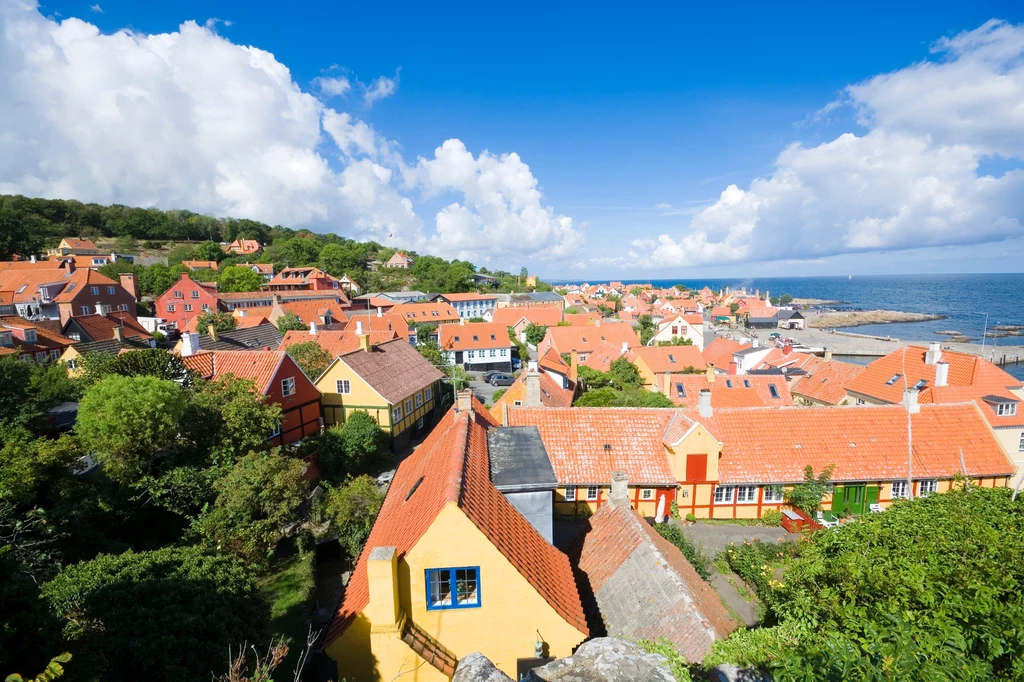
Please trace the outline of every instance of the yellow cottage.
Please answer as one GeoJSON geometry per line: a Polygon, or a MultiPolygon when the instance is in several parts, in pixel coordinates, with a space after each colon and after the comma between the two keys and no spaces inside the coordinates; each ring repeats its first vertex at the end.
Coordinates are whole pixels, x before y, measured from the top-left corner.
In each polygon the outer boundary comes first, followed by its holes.
{"type": "Polygon", "coordinates": [[[354,682],[402,679],[411,682],[444,681],[453,676],[459,658],[478,651],[515,680],[521,668],[537,666],[536,658],[568,656],[589,634],[568,557],[544,540],[536,530],[491,483],[486,430],[497,425],[467,390],[421,446],[400,465],[325,639],[324,650],[338,664],[338,677],[354,682]]]}
{"type": "Polygon", "coordinates": [[[369,413],[384,430],[392,435],[395,451],[402,450],[431,426],[438,397],[439,381],[444,375],[405,340],[399,339],[373,345],[368,335],[359,335],[360,348],[338,356],[315,382],[322,395],[323,416],[326,425],[343,424],[352,412],[361,411],[369,413]]]}

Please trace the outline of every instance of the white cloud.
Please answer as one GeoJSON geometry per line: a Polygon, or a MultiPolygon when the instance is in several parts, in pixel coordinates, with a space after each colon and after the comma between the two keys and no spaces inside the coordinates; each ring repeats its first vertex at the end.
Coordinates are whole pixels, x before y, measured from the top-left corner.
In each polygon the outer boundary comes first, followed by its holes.
{"type": "Polygon", "coordinates": [[[351,90],[351,84],[348,78],[341,76],[336,77],[317,77],[313,82],[316,87],[324,94],[330,97],[342,96],[351,90]]]}
{"type": "MultiPolygon", "coordinates": [[[[813,148],[794,143],[778,155],[772,175],[754,180],[746,190],[730,184],[715,203],[695,214],[684,232],[632,241],[629,263],[640,266],[669,267],[743,261],[822,257],[849,252],[943,246],[1001,240],[1024,235],[1024,170],[1011,170],[996,177],[978,173],[980,162],[993,155],[1008,159],[1024,160],[1024,28],[999,22],[989,22],[978,28],[938,42],[934,49],[943,59],[924,62],[847,87],[841,104],[853,107],[867,133],[849,133],[813,148]]],[[[822,117],[838,108],[831,103],[818,113],[822,117]]]]}
{"type": "Polygon", "coordinates": [[[394,78],[389,78],[382,76],[374,80],[366,89],[364,96],[364,103],[368,106],[372,106],[374,103],[384,99],[396,93],[399,85],[400,69],[396,71],[394,78]]]}
{"type": "Polygon", "coordinates": [[[103,11],[100,5],[98,4],[94,4],[89,6],[89,8],[92,12],[97,13],[103,13],[103,11]]]}
{"type": "MultiPolygon", "coordinates": [[[[450,256],[485,258],[564,255],[580,242],[571,220],[543,206],[535,177],[517,155],[474,157],[455,139],[441,148],[457,148],[459,153],[410,166],[402,159],[400,146],[349,113],[332,109],[294,83],[289,70],[267,51],[235,44],[215,33],[216,21],[205,26],[186,21],[176,32],[150,35],[124,30],[104,35],[92,24],[72,18],[58,23],[41,15],[34,3],[0,2],[0,146],[0,192],[192,210],[326,230],[450,256]],[[443,209],[429,227],[417,214],[415,200],[443,195],[458,208],[443,209]],[[448,165],[465,156],[471,166],[462,178],[451,177],[448,165]]],[[[329,69],[318,83],[320,92],[343,90],[343,77],[329,69]]],[[[397,73],[392,85],[372,84],[381,97],[397,87],[397,73]]]]}
{"type": "Polygon", "coordinates": [[[662,210],[668,210],[672,209],[672,205],[671,204],[662,202],[655,205],[655,209],[662,210]]]}

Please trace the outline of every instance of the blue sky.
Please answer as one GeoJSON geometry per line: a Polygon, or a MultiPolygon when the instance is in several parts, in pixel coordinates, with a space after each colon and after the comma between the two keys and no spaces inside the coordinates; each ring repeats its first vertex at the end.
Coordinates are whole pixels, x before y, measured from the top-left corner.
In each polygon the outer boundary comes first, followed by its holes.
{"type": "MultiPolygon", "coordinates": [[[[220,213],[237,209],[265,219],[381,239],[390,234],[415,248],[532,270],[552,277],[697,276],[1022,270],[1022,202],[1012,198],[1020,186],[1021,150],[997,140],[1024,133],[1011,113],[1016,90],[1005,94],[1010,121],[985,132],[947,134],[949,127],[894,99],[901,84],[884,84],[852,97],[845,88],[889,72],[917,78],[914,65],[926,60],[966,65],[993,42],[1010,50],[1009,57],[975,59],[981,76],[1021,84],[1023,4],[1016,2],[859,3],[842,9],[834,3],[626,6],[467,3],[443,8],[422,3],[324,3],[323,7],[246,2],[138,3],[100,0],[97,11],[84,2],[49,2],[39,7],[41,34],[72,16],[94,25],[106,36],[128,28],[134,35],[173,34],[184,21],[220,19],[209,33],[233,45],[259,47],[288,69],[294,85],[329,108],[369,125],[381,142],[363,156],[391,173],[384,184],[412,207],[382,205],[382,188],[373,199],[302,215],[285,204],[274,206],[234,200],[183,207],[220,213]],[[773,177],[784,149],[796,141],[807,151],[851,133],[866,142],[872,132],[886,141],[853,155],[890,169],[914,153],[904,177],[868,180],[860,190],[863,201],[835,202],[836,185],[851,184],[850,163],[824,148],[818,158],[792,160],[802,186],[836,174],[807,194],[752,190],[751,181],[773,177]],[[409,171],[449,139],[461,140],[480,178],[488,173],[480,153],[517,154],[541,192],[536,202],[514,181],[498,190],[505,203],[500,211],[480,198],[482,182],[452,180],[449,166],[409,171]],[[970,143],[974,153],[953,161],[925,211],[917,197],[938,151],[970,143]],[[1007,32],[954,50],[932,51],[937,41],[977,30],[993,18],[1007,22],[1007,32]],[[359,89],[381,76],[397,80],[394,95],[366,104],[359,89]],[[961,173],[972,164],[1003,182],[993,196],[961,173]],[[466,220],[439,239],[438,211],[457,204],[466,220]],[[344,96],[329,96],[315,79],[343,76],[352,86],[344,96]],[[519,243],[504,243],[487,230],[506,218],[519,243]],[[841,210],[810,214],[794,205],[845,203],[841,210]],[[873,195],[902,181],[908,189],[876,204],[873,195]],[[731,184],[740,193],[711,213],[697,214],[715,207],[731,184]],[[536,221],[519,209],[533,203],[548,212],[536,221]],[[930,146],[924,151],[903,138],[917,136],[930,146]],[[846,101],[824,115],[817,114],[831,102],[846,101]],[[489,252],[473,241],[500,244],[489,252]],[[729,233],[747,220],[754,227],[729,233]]],[[[45,195],[63,192],[101,201],[112,196],[165,207],[189,200],[188,186],[170,191],[48,177],[27,183],[25,170],[0,167],[0,187],[45,195]]],[[[358,155],[337,153],[338,137],[325,135],[313,148],[339,177],[358,155]]],[[[950,84],[947,103],[962,99],[963,75],[920,74],[950,84]]],[[[227,70],[222,77],[240,87],[238,74],[227,70]]],[[[174,102],[187,87],[176,81],[174,102]]],[[[504,169],[521,179],[519,165],[504,169]]]]}

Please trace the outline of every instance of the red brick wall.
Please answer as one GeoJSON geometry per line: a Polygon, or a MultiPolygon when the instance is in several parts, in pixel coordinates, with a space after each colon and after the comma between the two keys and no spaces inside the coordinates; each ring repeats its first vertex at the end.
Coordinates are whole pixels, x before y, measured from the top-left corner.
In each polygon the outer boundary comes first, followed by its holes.
{"type": "Polygon", "coordinates": [[[183,330],[188,322],[203,313],[202,305],[207,304],[211,310],[218,310],[218,300],[213,293],[185,274],[169,289],[157,299],[156,308],[154,316],[164,318],[169,322],[177,323],[179,330],[183,330]],[[193,291],[199,291],[198,298],[191,297],[193,291]],[[182,298],[175,298],[175,292],[181,292],[182,298]],[[192,311],[185,311],[186,305],[192,305],[192,311]],[[168,311],[169,304],[175,307],[174,311],[168,311]]]}

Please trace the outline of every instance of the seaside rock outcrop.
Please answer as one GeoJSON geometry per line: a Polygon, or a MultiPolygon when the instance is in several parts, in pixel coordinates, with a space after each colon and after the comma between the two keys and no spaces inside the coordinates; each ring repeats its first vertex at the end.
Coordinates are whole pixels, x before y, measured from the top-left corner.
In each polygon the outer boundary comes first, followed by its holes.
{"type": "MultiPolygon", "coordinates": [[[[607,637],[592,640],[582,644],[572,656],[556,660],[544,666],[534,669],[524,678],[526,682],[674,682],[674,677],[669,669],[667,660],[662,655],[646,653],[637,645],[621,640],[607,637]]],[[[499,670],[482,654],[474,653],[462,659],[451,682],[513,682],[499,670]]]]}

